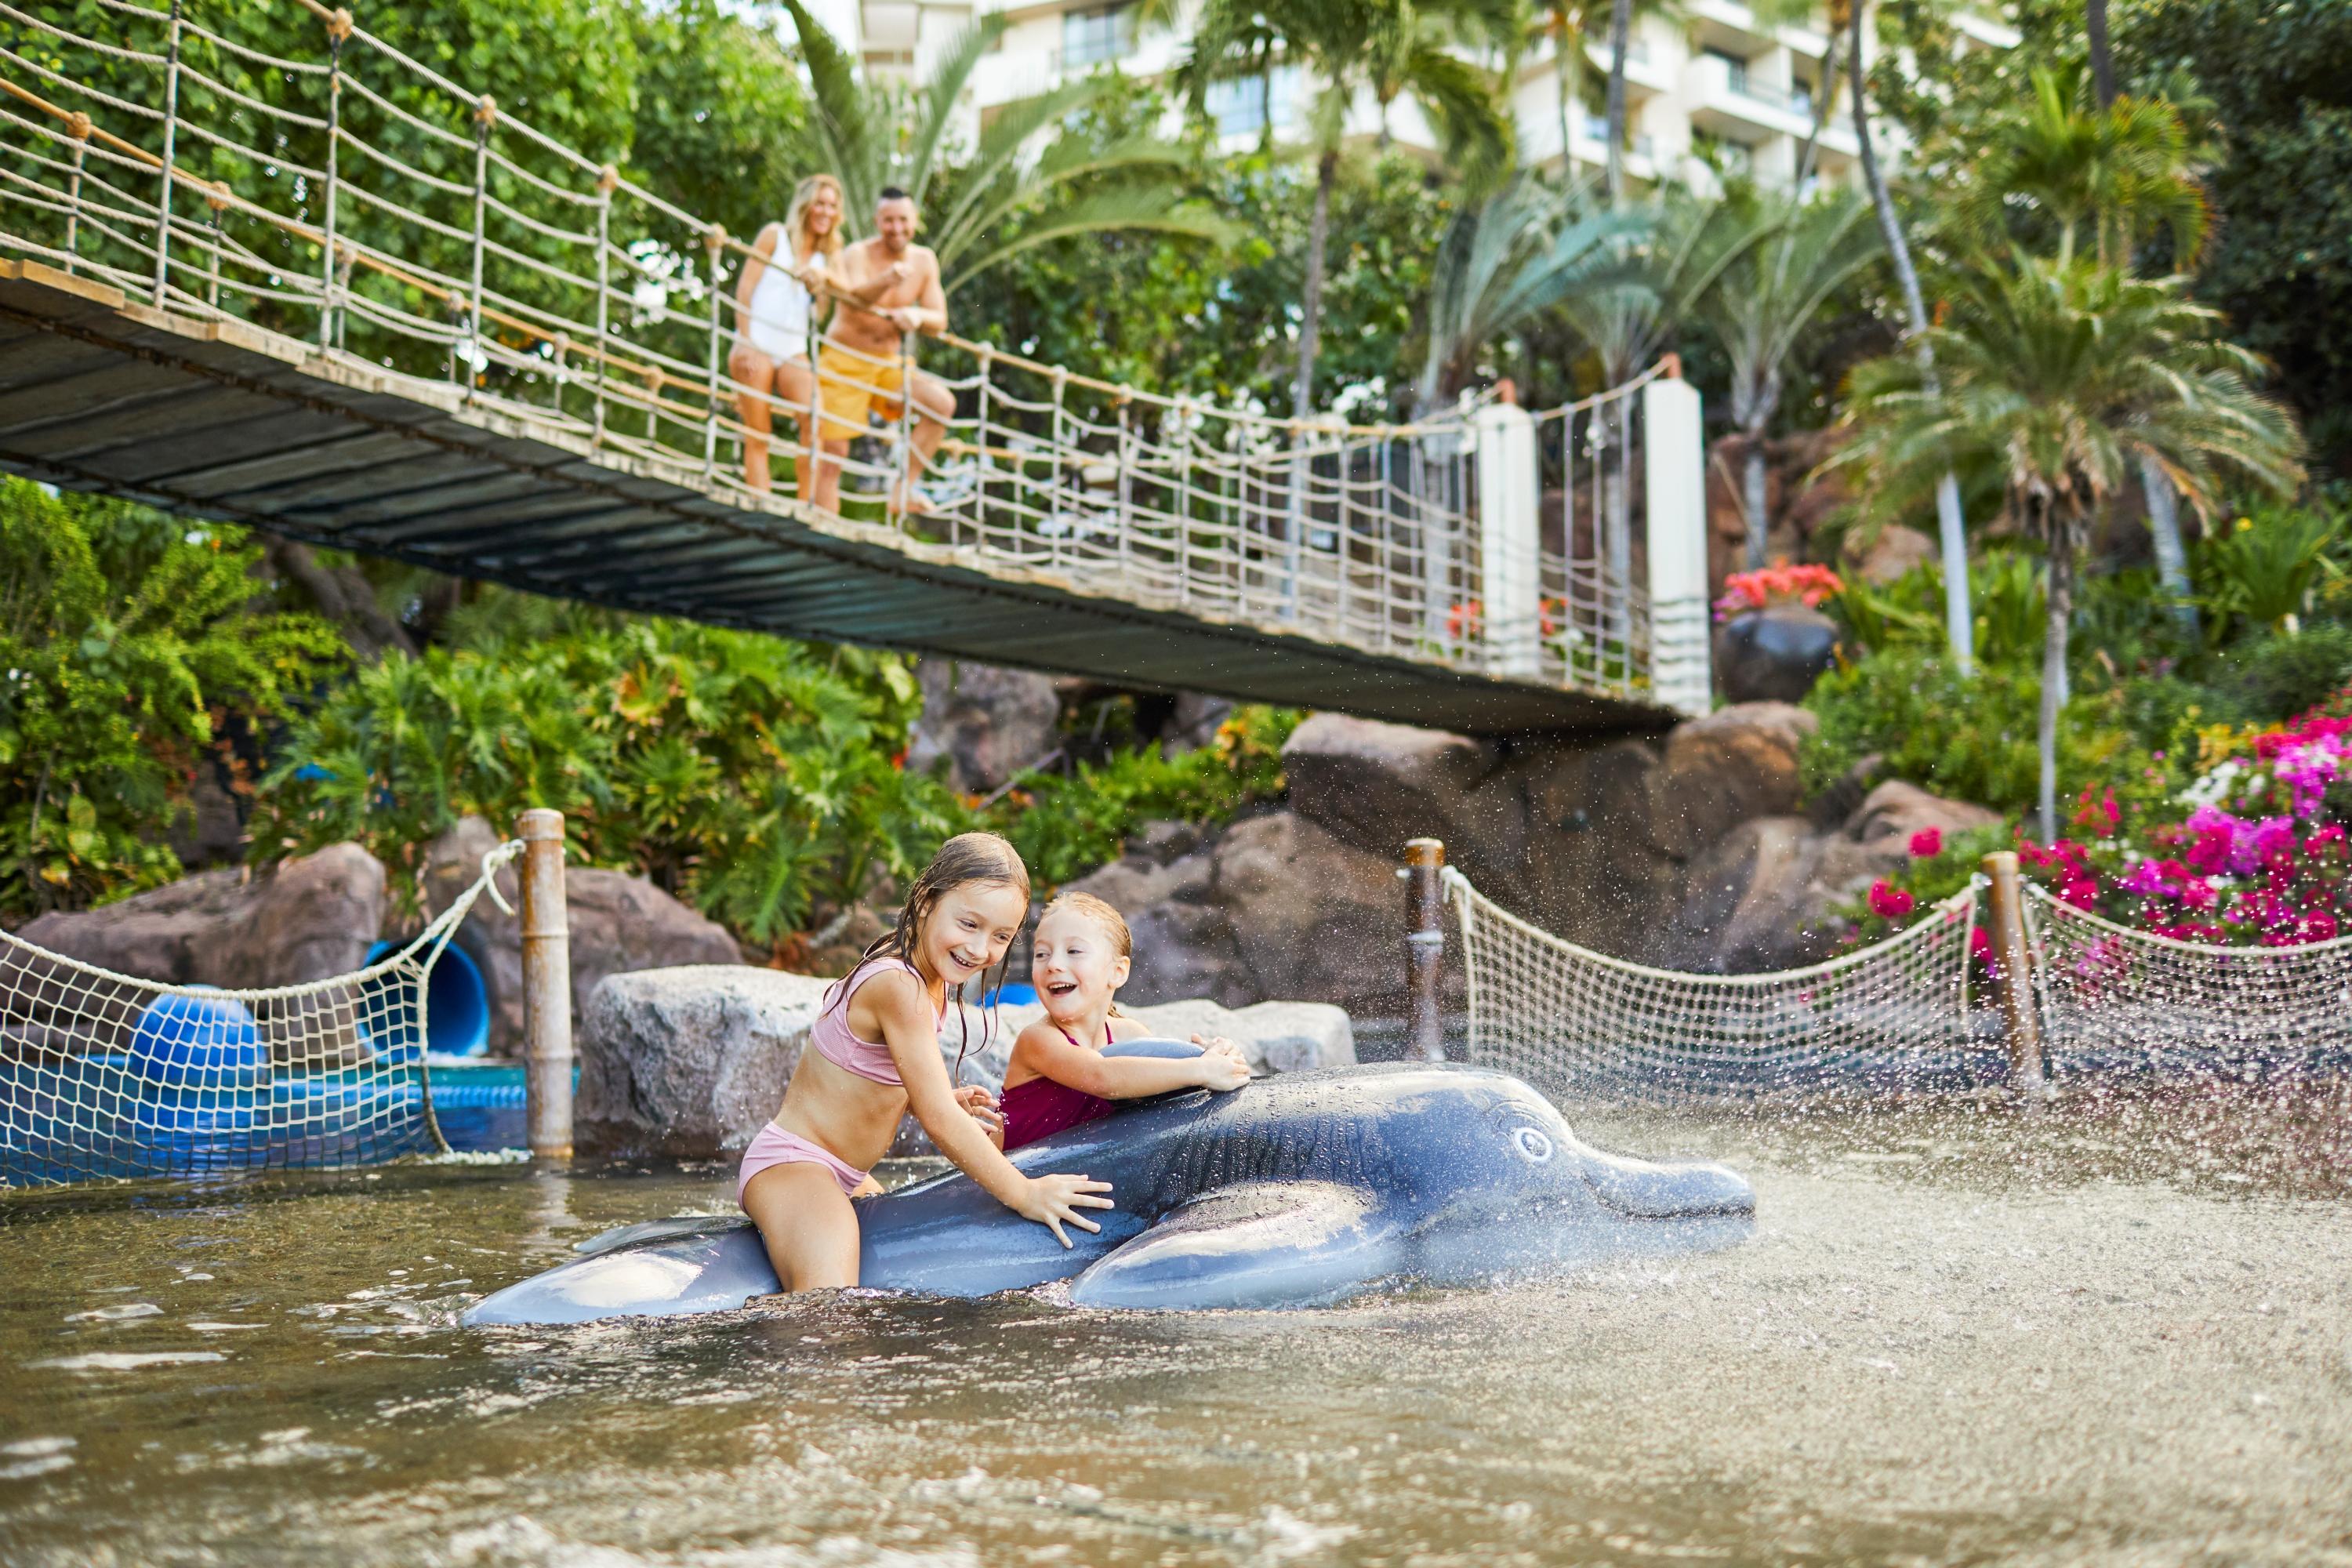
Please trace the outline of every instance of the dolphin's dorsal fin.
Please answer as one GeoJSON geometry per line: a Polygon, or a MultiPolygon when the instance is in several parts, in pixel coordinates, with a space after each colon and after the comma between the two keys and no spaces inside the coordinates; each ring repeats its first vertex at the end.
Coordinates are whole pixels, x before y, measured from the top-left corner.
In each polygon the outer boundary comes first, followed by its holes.
{"type": "Polygon", "coordinates": [[[1184,1205],[1078,1275],[1068,1292],[1075,1305],[1102,1307],[1185,1309],[1307,1306],[1334,1303],[1407,1268],[1407,1229],[1361,1188],[1320,1182],[1267,1182],[1224,1189],[1184,1205]]]}

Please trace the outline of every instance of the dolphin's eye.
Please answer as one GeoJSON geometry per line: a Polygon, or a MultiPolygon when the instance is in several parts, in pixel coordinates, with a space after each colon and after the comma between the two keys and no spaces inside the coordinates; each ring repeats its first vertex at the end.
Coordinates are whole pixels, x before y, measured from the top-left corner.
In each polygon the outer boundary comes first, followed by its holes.
{"type": "Polygon", "coordinates": [[[1514,1143],[1520,1155],[1530,1163],[1539,1164],[1549,1162],[1553,1156],[1554,1147],[1552,1141],[1547,1134],[1536,1128],[1523,1125],[1514,1131],[1512,1135],[1514,1143]]]}

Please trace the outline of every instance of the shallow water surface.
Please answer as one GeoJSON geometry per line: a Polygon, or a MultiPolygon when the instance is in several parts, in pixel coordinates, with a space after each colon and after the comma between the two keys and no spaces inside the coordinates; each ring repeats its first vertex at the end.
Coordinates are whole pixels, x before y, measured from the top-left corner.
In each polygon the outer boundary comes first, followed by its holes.
{"type": "Polygon", "coordinates": [[[12,1564],[236,1562],[754,1565],[1009,1563],[2352,1563],[2352,1117],[2340,1087],[2075,1101],[2032,1117],[1978,1104],[1707,1119],[1599,1111],[1572,1119],[1602,1146],[1724,1157],[1752,1177],[1760,1203],[1753,1238],[1717,1255],[1471,1291],[1401,1293],[1332,1312],[1119,1315],[1077,1311],[1024,1296],[964,1304],[854,1295],[694,1321],[463,1331],[454,1312],[614,1224],[727,1205],[722,1171],[420,1166],[191,1189],[153,1184],[0,1196],[0,1559],[12,1564]]]}

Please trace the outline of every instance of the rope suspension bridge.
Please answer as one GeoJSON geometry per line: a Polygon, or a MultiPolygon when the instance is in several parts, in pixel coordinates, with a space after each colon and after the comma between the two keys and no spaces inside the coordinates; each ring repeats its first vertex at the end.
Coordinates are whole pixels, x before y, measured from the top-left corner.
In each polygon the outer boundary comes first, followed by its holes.
{"type": "Polygon", "coordinates": [[[1586,400],[1538,413],[1476,398],[1415,424],[1286,418],[1119,385],[944,331],[907,338],[892,373],[910,385],[918,362],[955,397],[945,439],[905,509],[915,398],[853,444],[842,516],[743,483],[744,402],[794,421],[812,412],[727,376],[730,351],[751,331],[725,287],[746,246],[315,3],[309,49],[274,54],[193,4],[95,0],[93,37],[9,3],[0,11],[0,468],[551,595],[790,635],[883,646],[1475,731],[1653,728],[1708,703],[1699,398],[1665,365],[1586,400]]]}

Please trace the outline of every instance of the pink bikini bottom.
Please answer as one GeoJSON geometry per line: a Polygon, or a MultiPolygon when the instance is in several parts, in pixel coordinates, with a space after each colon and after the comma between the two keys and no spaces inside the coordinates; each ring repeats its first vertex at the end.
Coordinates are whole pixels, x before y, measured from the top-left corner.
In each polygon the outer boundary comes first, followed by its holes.
{"type": "Polygon", "coordinates": [[[868,1173],[855,1168],[814,1142],[781,1128],[772,1121],[761,1129],[742,1155],[737,1188],[739,1206],[750,1179],[773,1166],[799,1163],[819,1164],[831,1171],[845,1194],[853,1193],[866,1181],[868,1173]]]}

